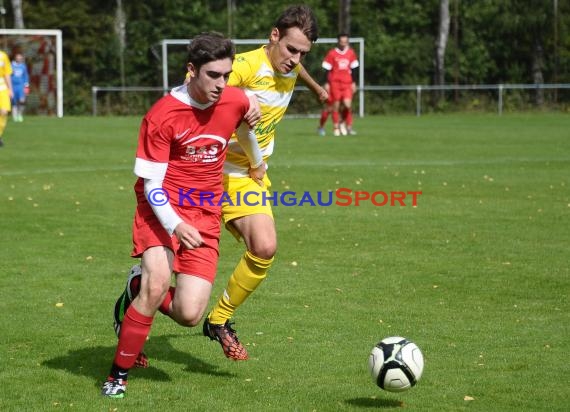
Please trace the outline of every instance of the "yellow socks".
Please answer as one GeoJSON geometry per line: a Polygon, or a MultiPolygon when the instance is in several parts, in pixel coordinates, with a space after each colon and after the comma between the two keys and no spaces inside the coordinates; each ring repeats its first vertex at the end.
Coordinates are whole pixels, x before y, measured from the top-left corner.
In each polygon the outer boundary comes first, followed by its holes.
{"type": "Polygon", "coordinates": [[[255,256],[247,250],[240,260],[229,280],[224,292],[208,316],[209,320],[212,324],[224,324],[227,320],[231,318],[235,311],[260,284],[266,278],[267,272],[274,259],[263,259],[255,256]]]}
{"type": "Polygon", "coordinates": [[[0,136],[1,138],[6,127],[8,116],[6,115],[0,115],[0,136]]]}

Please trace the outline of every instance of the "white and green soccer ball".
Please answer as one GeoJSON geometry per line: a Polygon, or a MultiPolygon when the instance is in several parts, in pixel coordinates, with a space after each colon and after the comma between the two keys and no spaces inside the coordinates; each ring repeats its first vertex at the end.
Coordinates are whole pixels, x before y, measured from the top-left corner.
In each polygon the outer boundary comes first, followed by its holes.
{"type": "Polygon", "coordinates": [[[368,366],[372,377],[377,386],[387,391],[394,392],[399,392],[407,390],[416,384],[422,376],[424,365],[423,353],[415,343],[403,337],[387,337],[374,346],[369,356],[368,366]]]}

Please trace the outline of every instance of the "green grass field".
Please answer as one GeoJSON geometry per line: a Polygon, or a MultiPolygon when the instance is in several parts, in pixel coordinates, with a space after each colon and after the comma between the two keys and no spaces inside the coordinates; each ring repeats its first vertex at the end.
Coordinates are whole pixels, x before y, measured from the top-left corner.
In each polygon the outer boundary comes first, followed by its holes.
{"type": "MultiPolygon", "coordinates": [[[[275,191],[324,192],[342,187],[357,191],[422,191],[416,207],[375,205],[275,207],[280,244],[278,256],[267,280],[236,314],[236,327],[252,358],[248,362],[234,363],[224,358],[219,345],[201,336],[200,328],[186,329],[158,314],[147,347],[152,367],[131,372],[125,400],[104,399],[99,392],[113,357],[116,341],[112,327],[112,310],[131,265],[131,223],[134,207],[132,168],[140,118],[27,118],[23,124],[9,123],[0,155],[0,312],[0,411],[156,411],[326,411],[411,410],[440,411],[567,411],[569,398],[570,288],[569,256],[570,226],[570,116],[562,114],[457,115],[435,116],[370,117],[356,120],[357,137],[317,137],[315,120],[286,120],[281,124],[269,173],[275,191]],[[424,376],[415,388],[399,394],[385,392],[374,386],[366,370],[369,351],[380,338],[402,335],[418,343],[425,356],[424,376]]],[[[218,277],[211,303],[218,296],[244,247],[224,232],[218,277]]]]}

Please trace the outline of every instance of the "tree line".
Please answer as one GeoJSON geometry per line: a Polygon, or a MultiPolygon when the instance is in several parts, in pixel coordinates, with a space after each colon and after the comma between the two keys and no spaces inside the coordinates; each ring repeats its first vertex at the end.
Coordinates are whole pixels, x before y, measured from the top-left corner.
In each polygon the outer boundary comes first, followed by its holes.
{"type": "MultiPolygon", "coordinates": [[[[369,85],[449,84],[570,83],[570,1],[558,0],[312,0],[303,2],[312,7],[318,19],[321,37],[334,37],[340,32],[348,32],[352,37],[365,37],[365,83],[369,85]]],[[[266,38],[273,22],[288,3],[276,0],[146,0],[142,2],[123,0],[12,0],[6,4],[0,1],[4,28],[61,29],[63,33],[65,112],[69,114],[88,114],[91,110],[91,86],[162,86],[162,64],[158,43],[165,38],[190,38],[202,31],[216,30],[234,38],[266,38]]],[[[309,67],[318,79],[320,69],[316,63],[309,67]]],[[[549,99],[569,101],[569,96],[555,96],[549,99]]]]}

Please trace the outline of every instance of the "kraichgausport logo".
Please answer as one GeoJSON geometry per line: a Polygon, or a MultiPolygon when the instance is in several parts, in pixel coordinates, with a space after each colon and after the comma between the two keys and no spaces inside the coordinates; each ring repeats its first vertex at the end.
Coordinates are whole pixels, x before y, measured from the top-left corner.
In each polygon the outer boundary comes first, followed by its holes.
{"type": "MultiPolygon", "coordinates": [[[[224,204],[232,206],[249,206],[270,205],[275,207],[280,206],[307,206],[316,207],[339,206],[343,207],[350,206],[358,206],[368,203],[378,207],[389,206],[418,206],[418,197],[422,195],[422,191],[354,191],[348,188],[339,188],[334,191],[300,192],[291,191],[258,192],[254,191],[236,192],[233,198],[225,191],[219,197],[213,192],[179,188],[177,194],[178,201],[174,203],[178,206],[223,206],[224,204]]],[[[169,202],[171,197],[168,191],[162,188],[155,188],[148,193],[147,200],[152,206],[162,206],[169,202]]]]}

